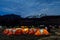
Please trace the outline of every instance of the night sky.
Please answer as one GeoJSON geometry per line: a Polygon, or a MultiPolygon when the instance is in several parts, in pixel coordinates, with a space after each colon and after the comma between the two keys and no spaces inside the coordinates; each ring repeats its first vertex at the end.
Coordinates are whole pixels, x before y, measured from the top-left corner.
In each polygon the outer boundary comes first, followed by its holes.
{"type": "Polygon", "coordinates": [[[0,0],[0,15],[10,14],[14,14],[21,15],[23,17],[25,17],[31,15],[38,15],[42,14],[53,15],[60,15],[60,0],[0,0]]]}

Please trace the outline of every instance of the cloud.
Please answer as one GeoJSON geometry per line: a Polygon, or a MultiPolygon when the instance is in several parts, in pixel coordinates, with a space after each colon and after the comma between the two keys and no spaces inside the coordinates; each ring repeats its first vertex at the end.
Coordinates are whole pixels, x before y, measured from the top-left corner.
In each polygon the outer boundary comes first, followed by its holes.
{"type": "Polygon", "coordinates": [[[56,1],[49,4],[47,3],[43,3],[39,6],[42,7],[40,10],[32,12],[33,13],[27,14],[30,15],[35,15],[39,14],[37,15],[44,13],[42,14],[53,15],[60,15],[60,2],[56,2],[56,1]]]}
{"type": "Polygon", "coordinates": [[[41,13],[45,14],[45,13],[49,15],[55,15],[56,13],[56,15],[60,13],[60,1],[58,0],[0,0],[0,13],[2,11],[3,12],[7,12],[4,14],[11,13],[12,13],[20,15],[24,17],[31,15],[32,15],[43,14],[41,13]]]}

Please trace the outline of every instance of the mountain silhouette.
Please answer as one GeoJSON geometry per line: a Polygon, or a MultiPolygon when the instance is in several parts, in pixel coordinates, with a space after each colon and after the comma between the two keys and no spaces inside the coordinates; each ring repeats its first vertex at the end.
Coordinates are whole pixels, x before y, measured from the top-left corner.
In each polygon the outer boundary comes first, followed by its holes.
{"type": "Polygon", "coordinates": [[[9,26],[11,26],[18,25],[20,21],[20,19],[23,18],[19,15],[12,14],[8,14],[6,15],[0,16],[0,25],[9,26]]]}

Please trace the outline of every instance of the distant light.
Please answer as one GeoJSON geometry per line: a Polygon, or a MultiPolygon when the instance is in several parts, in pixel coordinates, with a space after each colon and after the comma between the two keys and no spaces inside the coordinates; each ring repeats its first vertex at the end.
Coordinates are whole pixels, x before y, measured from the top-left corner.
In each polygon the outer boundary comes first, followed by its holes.
{"type": "Polygon", "coordinates": [[[1,26],[0,26],[1,29],[3,27],[1,26]]]}

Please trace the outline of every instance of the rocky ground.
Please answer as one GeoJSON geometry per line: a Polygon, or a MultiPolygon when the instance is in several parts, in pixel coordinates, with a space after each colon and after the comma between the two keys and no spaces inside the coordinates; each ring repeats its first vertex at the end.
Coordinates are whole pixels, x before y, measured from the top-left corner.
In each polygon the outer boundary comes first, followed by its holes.
{"type": "Polygon", "coordinates": [[[16,35],[10,36],[3,35],[1,29],[0,32],[0,40],[60,40],[60,29],[53,29],[55,30],[51,29],[51,32],[49,36],[43,36],[37,37],[33,35],[22,35],[14,36],[16,35]]]}

